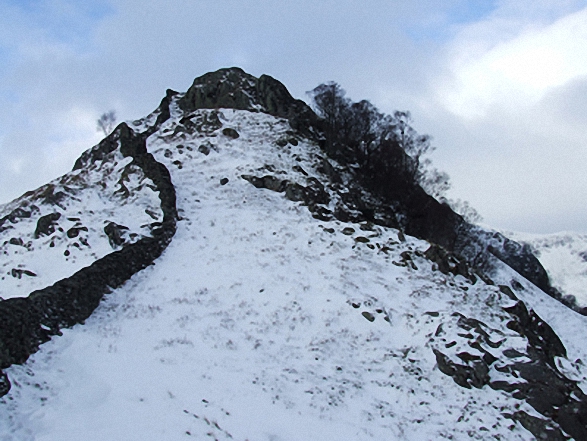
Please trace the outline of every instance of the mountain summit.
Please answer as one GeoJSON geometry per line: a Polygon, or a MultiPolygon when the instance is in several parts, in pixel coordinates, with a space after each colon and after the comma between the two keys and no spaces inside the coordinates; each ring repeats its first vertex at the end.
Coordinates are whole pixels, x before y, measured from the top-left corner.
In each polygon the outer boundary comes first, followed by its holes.
{"type": "Polygon", "coordinates": [[[70,173],[0,208],[0,233],[2,282],[0,308],[0,437],[7,440],[180,439],[298,440],[319,439],[587,439],[586,310],[553,288],[545,270],[529,247],[471,224],[426,193],[402,168],[410,161],[400,146],[390,142],[388,152],[396,167],[381,187],[371,186],[345,152],[332,150],[324,122],[305,102],[293,98],[282,83],[266,75],[256,78],[235,67],[201,75],[184,94],[168,90],[159,107],[144,119],[120,124],[108,137],[81,155],[70,173]]]}

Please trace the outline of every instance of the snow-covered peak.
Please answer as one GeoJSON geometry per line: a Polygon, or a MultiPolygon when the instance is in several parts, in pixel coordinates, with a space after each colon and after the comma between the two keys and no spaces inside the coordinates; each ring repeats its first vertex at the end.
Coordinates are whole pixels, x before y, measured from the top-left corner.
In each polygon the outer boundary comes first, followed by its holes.
{"type": "MultiPolygon", "coordinates": [[[[136,242],[116,244],[109,254],[94,256],[94,263],[48,289],[0,303],[0,318],[7,309],[19,316],[0,329],[0,366],[13,385],[0,402],[0,438],[4,440],[183,440],[436,439],[585,439],[587,368],[587,319],[562,305],[504,263],[496,252],[485,257],[492,267],[491,278],[463,258],[421,238],[412,237],[391,224],[393,210],[369,212],[382,205],[375,195],[351,183],[353,173],[325,154],[309,127],[301,128],[295,100],[270,107],[261,81],[232,68],[199,78],[185,95],[170,91],[156,111],[143,120],[119,126],[112,136],[83,156],[73,172],[58,182],[63,186],[88,173],[88,180],[61,210],[93,211],[96,218],[80,221],[93,236],[87,243],[108,242],[101,214],[123,212],[126,227],[152,209],[157,221],[136,242]],[[207,86],[228,100],[250,100],[248,107],[202,106],[197,94],[207,86]],[[83,292],[94,290],[93,282],[104,285],[89,299],[98,307],[88,319],[88,307],[68,321],[61,299],[84,305],[83,292]],[[38,336],[48,341],[24,363],[34,349],[17,347],[37,340],[20,339],[19,332],[40,317],[38,336]],[[226,82],[240,85],[241,98],[224,94],[226,82]],[[114,195],[121,183],[129,192],[127,205],[114,195]],[[27,354],[16,362],[6,363],[16,353],[27,354]]],[[[41,212],[13,223],[18,205],[10,206],[5,223],[23,235],[39,222],[41,212]]],[[[45,250],[30,238],[35,247],[4,260],[16,264],[45,250]]],[[[56,248],[68,226],[50,222],[55,230],[41,240],[54,239],[56,248]]],[[[501,246],[506,242],[496,235],[492,246],[501,246]]],[[[0,389],[8,382],[0,377],[0,389]]]]}

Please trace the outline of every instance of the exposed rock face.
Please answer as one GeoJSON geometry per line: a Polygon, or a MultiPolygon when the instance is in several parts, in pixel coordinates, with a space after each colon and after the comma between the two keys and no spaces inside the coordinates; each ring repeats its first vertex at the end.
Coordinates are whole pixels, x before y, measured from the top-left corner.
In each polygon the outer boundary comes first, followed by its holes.
{"type": "Polygon", "coordinates": [[[265,188],[277,192],[283,192],[286,198],[292,201],[302,201],[310,210],[315,218],[322,220],[330,220],[333,214],[324,206],[330,202],[330,198],[323,186],[317,179],[308,178],[308,185],[304,186],[298,183],[280,179],[272,175],[268,175],[260,177],[249,175],[242,175],[242,178],[248,181],[258,188],[265,188]]]}
{"type": "MultiPolygon", "coordinates": [[[[558,369],[555,362],[555,357],[566,357],[566,349],[552,328],[533,311],[528,309],[507,286],[500,286],[500,291],[516,303],[504,309],[512,316],[506,327],[517,333],[528,342],[524,351],[503,347],[504,340],[503,335],[480,321],[457,314],[452,315],[458,318],[456,324],[463,332],[458,335],[468,339],[467,344],[460,347],[468,347],[470,352],[460,352],[449,357],[448,352],[457,342],[446,344],[443,350],[434,349],[439,369],[461,386],[481,388],[485,386],[511,393],[514,398],[524,400],[541,414],[555,422],[567,433],[577,440],[587,439],[587,398],[575,381],[566,378],[558,369]],[[497,373],[498,379],[493,379],[497,373]]],[[[560,429],[545,424],[544,420],[537,420],[525,413],[519,413],[511,418],[518,420],[539,439],[566,439],[560,429]]],[[[445,332],[440,327],[436,335],[441,337],[445,332]]]]}
{"type": "Polygon", "coordinates": [[[228,68],[205,74],[195,79],[193,84],[179,102],[181,109],[187,113],[199,109],[208,109],[229,108],[243,110],[259,111],[283,118],[288,119],[293,129],[299,131],[305,135],[314,135],[318,119],[314,113],[303,101],[294,99],[283,84],[271,77],[266,75],[257,78],[246,73],[241,68],[228,68]]]}

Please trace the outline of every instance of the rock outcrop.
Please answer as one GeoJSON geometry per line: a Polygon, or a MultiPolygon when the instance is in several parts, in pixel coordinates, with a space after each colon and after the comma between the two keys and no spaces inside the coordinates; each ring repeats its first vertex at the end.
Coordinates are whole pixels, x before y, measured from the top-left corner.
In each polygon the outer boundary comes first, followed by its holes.
{"type": "Polygon", "coordinates": [[[284,85],[270,76],[264,74],[258,78],[246,73],[241,68],[228,68],[205,74],[195,79],[192,85],[179,101],[180,108],[186,113],[199,109],[213,109],[226,108],[264,112],[288,120],[292,128],[307,136],[316,137],[316,127],[318,123],[318,119],[314,112],[301,100],[294,99],[284,85]]]}

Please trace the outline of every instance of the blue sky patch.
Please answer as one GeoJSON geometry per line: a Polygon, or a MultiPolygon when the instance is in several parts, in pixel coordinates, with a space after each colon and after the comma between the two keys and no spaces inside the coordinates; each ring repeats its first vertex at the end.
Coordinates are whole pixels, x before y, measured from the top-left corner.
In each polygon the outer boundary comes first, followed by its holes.
{"type": "Polygon", "coordinates": [[[114,8],[107,2],[103,0],[80,2],[69,0],[55,2],[44,0],[4,0],[4,6],[12,9],[26,23],[26,27],[43,31],[48,39],[75,46],[82,49],[88,46],[92,31],[97,23],[115,12],[114,8]]]}
{"type": "Polygon", "coordinates": [[[497,6],[497,0],[462,0],[443,12],[441,19],[430,22],[421,23],[409,25],[406,29],[407,34],[415,41],[432,41],[443,42],[448,40],[453,37],[457,26],[478,21],[489,15],[497,6]]]}

